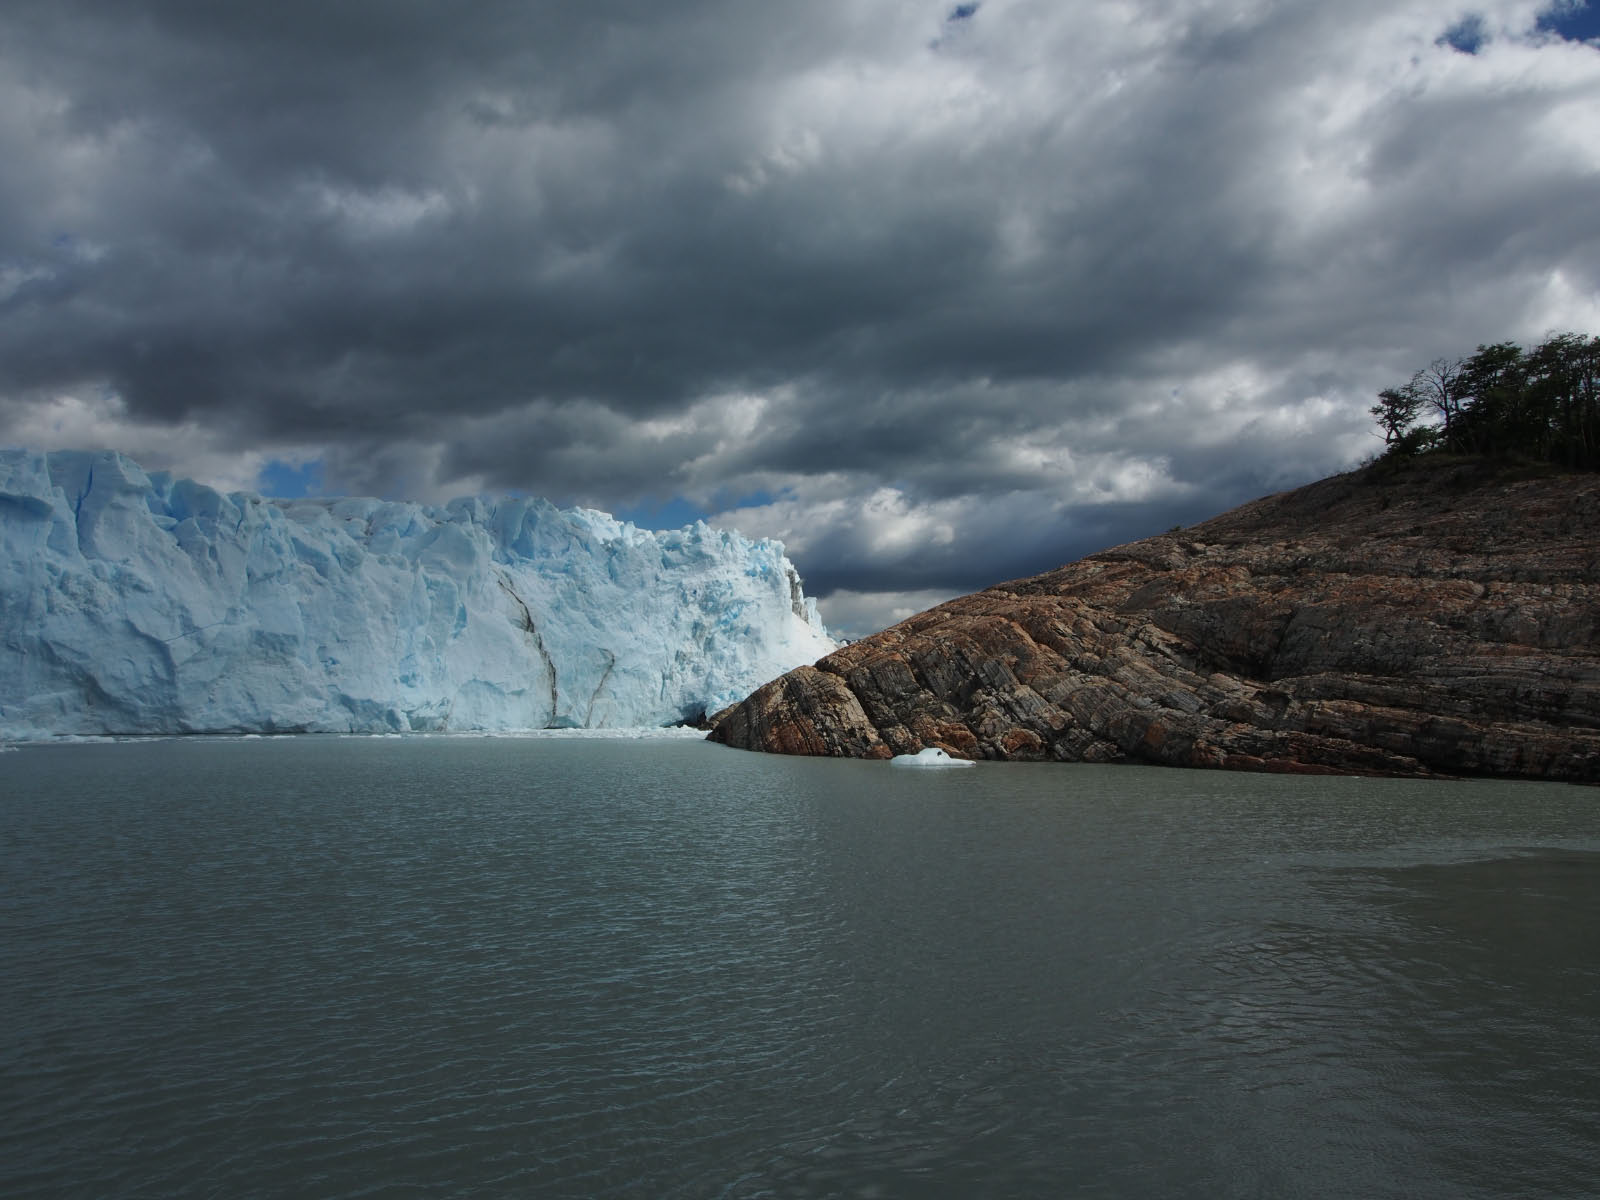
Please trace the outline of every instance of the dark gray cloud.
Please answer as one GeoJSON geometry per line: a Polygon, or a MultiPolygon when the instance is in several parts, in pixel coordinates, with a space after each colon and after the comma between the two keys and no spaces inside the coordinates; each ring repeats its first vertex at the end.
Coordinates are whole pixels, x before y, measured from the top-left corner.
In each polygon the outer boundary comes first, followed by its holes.
{"type": "Polygon", "coordinates": [[[1600,54],[1573,13],[1529,0],[1474,4],[1471,40],[1457,5],[1429,0],[1216,4],[1201,0],[825,1],[797,8],[733,0],[219,5],[194,0],[11,0],[0,22],[0,442],[107,445],[221,482],[253,487],[269,464],[315,465],[330,489],[428,497],[509,487],[625,511],[665,504],[785,538],[812,584],[860,615],[1014,576],[1350,465],[1374,447],[1365,410],[1374,392],[1437,355],[1562,328],[1600,329],[1600,54]]]}

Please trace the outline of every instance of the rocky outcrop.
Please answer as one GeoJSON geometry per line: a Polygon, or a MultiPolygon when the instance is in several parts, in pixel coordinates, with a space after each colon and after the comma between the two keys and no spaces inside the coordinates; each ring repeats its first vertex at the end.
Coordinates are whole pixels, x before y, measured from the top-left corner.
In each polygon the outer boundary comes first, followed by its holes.
{"type": "Polygon", "coordinates": [[[713,718],[712,739],[734,746],[786,753],[884,758],[934,745],[968,758],[1149,763],[1268,771],[1483,775],[1600,781],[1600,476],[1522,476],[1490,464],[1420,462],[1398,473],[1368,469],[1251,503],[1205,523],[1095,554],[1057,570],[950,601],[784,676],[713,718]]]}

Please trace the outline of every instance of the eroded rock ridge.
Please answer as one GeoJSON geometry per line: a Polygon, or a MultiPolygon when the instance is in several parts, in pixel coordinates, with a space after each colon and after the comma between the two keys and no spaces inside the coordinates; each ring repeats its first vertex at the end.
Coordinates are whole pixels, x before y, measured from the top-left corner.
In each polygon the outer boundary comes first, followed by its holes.
{"type": "Polygon", "coordinates": [[[1369,469],[1254,502],[1201,524],[1111,549],[1044,574],[952,600],[783,676],[716,716],[711,737],[728,745],[785,753],[883,758],[933,745],[969,758],[1106,762],[1128,760],[1181,766],[1304,772],[1489,775],[1592,782],[1600,779],[1600,476],[1566,475],[1524,478],[1486,463],[1418,463],[1398,475],[1369,469]]]}

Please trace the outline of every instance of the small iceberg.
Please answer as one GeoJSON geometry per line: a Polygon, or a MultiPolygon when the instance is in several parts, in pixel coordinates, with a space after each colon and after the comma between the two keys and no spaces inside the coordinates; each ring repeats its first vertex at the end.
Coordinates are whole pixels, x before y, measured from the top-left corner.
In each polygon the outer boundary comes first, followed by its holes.
{"type": "Polygon", "coordinates": [[[927,747],[915,754],[897,755],[890,760],[890,766],[917,768],[946,768],[971,767],[976,764],[971,760],[955,758],[939,747],[927,747]]]}

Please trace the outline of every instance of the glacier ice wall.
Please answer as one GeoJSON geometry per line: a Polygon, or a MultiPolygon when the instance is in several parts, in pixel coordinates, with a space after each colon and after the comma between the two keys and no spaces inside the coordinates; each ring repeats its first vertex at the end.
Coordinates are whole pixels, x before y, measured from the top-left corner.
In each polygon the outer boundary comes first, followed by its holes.
{"type": "Polygon", "coordinates": [[[597,511],[559,509],[539,499],[461,499],[440,507],[365,499],[273,500],[147,472],[118,453],[4,451],[0,463],[0,738],[23,739],[69,734],[218,732],[499,730],[665,725],[717,710],[771,679],[834,648],[781,545],[696,525],[671,532],[645,532],[597,511]]]}

